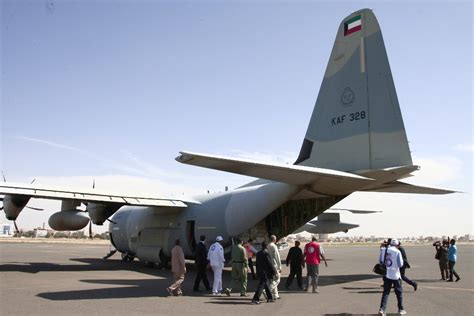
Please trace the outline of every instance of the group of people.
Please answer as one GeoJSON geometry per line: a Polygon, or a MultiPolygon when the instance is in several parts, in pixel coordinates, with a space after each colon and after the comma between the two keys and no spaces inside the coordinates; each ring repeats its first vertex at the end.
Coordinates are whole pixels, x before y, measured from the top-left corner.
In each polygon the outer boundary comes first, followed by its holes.
{"type": "Polygon", "coordinates": [[[439,266],[441,274],[441,280],[444,280],[448,282],[453,282],[453,276],[457,277],[456,278],[455,282],[459,282],[460,278],[454,267],[457,260],[457,252],[456,239],[445,239],[441,242],[437,241],[432,245],[435,246],[436,252],[435,259],[439,260],[439,266]]]}
{"type": "MultiPolygon", "coordinates": [[[[205,242],[207,238],[202,234],[196,248],[195,264],[197,272],[193,290],[199,293],[201,280],[205,287],[205,290],[215,295],[225,294],[230,297],[233,288],[239,287],[241,296],[247,297],[247,275],[250,270],[253,279],[258,279],[258,285],[251,304],[260,304],[262,293],[269,303],[281,298],[278,291],[281,275],[281,260],[279,251],[276,243],[277,239],[275,235],[270,236],[270,243],[262,242],[260,251],[257,251],[253,245],[253,240],[249,239],[245,244],[238,238],[234,239],[231,255],[231,261],[232,269],[230,286],[224,289],[222,282],[222,272],[225,264],[224,251],[222,244],[223,240],[222,236],[217,236],[216,241],[207,249],[205,242]],[[207,276],[207,267],[210,266],[213,272],[213,284],[212,289],[207,276]],[[253,268],[253,256],[256,256],[256,274],[253,268]]],[[[303,251],[300,247],[300,242],[296,241],[295,246],[290,249],[285,264],[290,266],[290,273],[284,288],[289,289],[296,276],[299,289],[307,291],[311,288],[313,293],[319,293],[318,286],[319,265],[322,259],[327,267],[327,263],[322,246],[318,243],[314,236],[311,242],[306,244],[303,251]],[[302,276],[302,270],[306,265],[308,280],[307,286],[303,287],[302,276]]],[[[168,294],[176,296],[182,295],[182,285],[186,271],[184,253],[180,245],[180,241],[177,239],[171,253],[171,263],[174,282],[167,288],[168,294]]]]}
{"type": "MultiPolygon", "coordinates": [[[[383,292],[379,312],[380,315],[385,315],[385,311],[389,295],[392,287],[393,287],[397,298],[398,308],[400,315],[406,314],[403,304],[403,292],[401,284],[402,280],[413,286],[415,292],[418,287],[417,282],[410,280],[405,274],[407,268],[410,268],[405,250],[397,239],[389,239],[381,245],[381,249],[379,257],[379,262],[385,265],[386,269],[386,273],[383,277],[383,292]]],[[[445,280],[449,282],[453,282],[453,274],[456,278],[456,283],[461,279],[454,269],[454,266],[457,260],[457,250],[455,239],[449,241],[444,239],[442,243],[436,242],[432,245],[436,247],[436,253],[435,258],[439,261],[439,265],[441,273],[441,280],[445,280]]]]}

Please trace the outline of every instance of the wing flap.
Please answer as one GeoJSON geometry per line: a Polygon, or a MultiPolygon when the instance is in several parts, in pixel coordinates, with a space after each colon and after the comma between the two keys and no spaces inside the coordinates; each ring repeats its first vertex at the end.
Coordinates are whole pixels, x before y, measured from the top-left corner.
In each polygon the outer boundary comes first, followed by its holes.
{"type": "Polygon", "coordinates": [[[37,198],[61,200],[77,200],[87,202],[99,202],[116,203],[125,205],[140,206],[176,207],[181,208],[187,207],[187,204],[180,200],[176,199],[136,196],[124,196],[116,194],[99,193],[82,191],[78,191],[59,189],[48,187],[43,187],[21,184],[2,183],[0,186],[0,194],[15,194],[28,196],[33,198],[37,198]]]}
{"type": "Polygon", "coordinates": [[[179,152],[182,154],[176,158],[177,162],[223,171],[280,182],[296,185],[310,186],[311,190],[317,193],[322,194],[343,195],[366,187],[374,180],[362,176],[335,170],[320,168],[293,165],[273,164],[258,162],[242,159],[238,159],[204,154],[200,154],[188,152],[179,152]]]}

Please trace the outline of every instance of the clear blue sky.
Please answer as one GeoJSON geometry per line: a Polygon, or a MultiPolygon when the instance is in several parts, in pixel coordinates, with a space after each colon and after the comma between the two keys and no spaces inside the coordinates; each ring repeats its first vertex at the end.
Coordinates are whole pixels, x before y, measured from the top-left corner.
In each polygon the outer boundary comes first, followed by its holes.
{"type": "MultiPolygon", "coordinates": [[[[232,156],[254,157],[292,163],[300,148],[340,21],[353,11],[366,7],[373,9],[382,29],[414,161],[423,167],[419,178],[414,176],[412,182],[455,189],[467,193],[441,197],[376,194],[353,196],[338,206],[374,208],[385,212],[371,217],[344,215],[342,219],[362,225],[353,234],[380,235],[388,230],[380,223],[392,223],[389,232],[393,234],[412,235],[473,233],[472,198],[473,112],[472,51],[472,1],[350,1],[188,1],[1,1],[1,51],[0,166],[9,181],[28,181],[35,177],[39,183],[63,183],[83,185],[95,179],[105,190],[123,180],[122,187],[133,182],[168,184],[176,192],[199,192],[220,190],[226,185],[233,187],[246,182],[247,178],[179,164],[173,160],[181,149],[232,156]]],[[[24,211],[17,222],[27,228],[41,225],[44,216],[24,211]]],[[[165,190],[161,186],[148,189],[160,193],[165,190]]],[[[33,200],[30,205],[49,205],[33,200]]]]}

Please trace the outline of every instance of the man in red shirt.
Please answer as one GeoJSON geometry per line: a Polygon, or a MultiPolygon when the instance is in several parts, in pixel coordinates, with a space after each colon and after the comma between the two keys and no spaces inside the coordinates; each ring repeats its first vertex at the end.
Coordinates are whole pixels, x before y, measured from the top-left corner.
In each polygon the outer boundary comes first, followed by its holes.
{"type": "Polygon", "coordinates": [[[316,242],[317,240],[314,235],[311,242],[305,245],[304,254],[307,270],[308,283],[307,284],[306,291],[308,291],[311,283],[313,293],[319,293],[318,286],[318,280],[320,259],[323,259],[327,268],[327,263],[322,246],[316,242]]]}

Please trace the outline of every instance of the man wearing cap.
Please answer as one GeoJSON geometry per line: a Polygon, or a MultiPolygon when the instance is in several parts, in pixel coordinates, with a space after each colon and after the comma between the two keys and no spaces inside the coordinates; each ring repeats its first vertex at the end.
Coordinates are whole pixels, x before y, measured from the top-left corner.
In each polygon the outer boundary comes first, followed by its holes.
{"type": "Polygon", "coordinates": [[[212,292],[213,295],[218,295],[223,291],[222,284],[222,269],[223,271],[225,261],[223,248],[221,244],[223,240],[222,236],[216,236],[216,243],[212,244],[209,250],[207,258],[214,273],[214,278],[212,292]]]}
{"type": "Polygon", "coordinates": [[[379,315],[386,315],[385,311],[387,304],[389,294],[393,285],[397,297],[398,307],[398,313],[401,315],[407,314],[403,306],[403,302],[400,269],[404,264],[401,252],[396,248],[399,244],[398,239],[391,239],[390,244],[387,248],[381,250],[379,260],[380,263],[385,263],[387,270],[386,274],[383,278],[384,283],[383,286],[384,288],[380,306],[379,315]]]}

